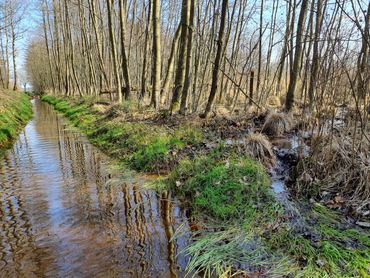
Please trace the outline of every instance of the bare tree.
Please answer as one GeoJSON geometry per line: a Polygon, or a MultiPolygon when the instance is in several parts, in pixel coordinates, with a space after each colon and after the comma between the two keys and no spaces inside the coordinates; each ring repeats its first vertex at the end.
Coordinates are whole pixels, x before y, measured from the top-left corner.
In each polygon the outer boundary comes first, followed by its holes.
{"type": "Polygon", "coordinates": [[[152,10],[151,12],[152,6],[152,1],[150,0],[148,4],[148,13],[147,22],[145,30],[145,37],[143,59],[142,69],[141,76],[141,87],[140,98],[143,99],[145,94],[146,89],[147,71],[148,58],[149,46],[150,26],[152,25],[152,10]]]}
{"type": "Polygon", "coordinates": [[[161,81],[161,49],[160,26],[160,0],[150,0],[153,1],[152,7],[153,11],[152,21],[153,19],[153,83],[152,98],[151,102],[155,109],[159,111],[160,100],[159,100],[161,81]]]}
{"type": "Polygon", "coordinates": [[[316,89],[316,87],[320,62],[319,53],[319,40],[321,31],[322,21],[322,0],[317,0],[316,15],[315,29],[314,38],[312,62],[312,68],[310,77],[310,81],[308,91],[310,108],[311,110],[314,102],[314,93],[316,89]]]}
{"type": "Polygon", "coordinates": [[[175,86],[173,90],[173,94],[171,102],[171,106],[170,108],[171,112],[176,112],[179,108],[179,102],[181,94],[183,90],[184,82],[185,78],[186,62],[186,55],[187,47],[189,18],[190,13],[190,0],[182,0],[181,19],[181,31],[179,51],[179,56],[178,60],[175,81],[175,86]]]}
{"type": "Polygon", "coordinates": [[[114,74],[116,83],[118,98],[118,102],[122,102],[122,96],[121,81],[118,66],[118,61],[116,47],[114,30],[113,21],[113,12],[112,8],[114,1],[112,0],[106,0],[107,6],[108,18],[108,22],[109,34],[111,46],[111,55],[113,62],[114,74]]]}
{"type": "Polygon", "coordinates": [[[190,88],[191,78],[192,57],[193,49],[192,51],[193,45],[193,36],[194,22],[195,12],[196,0],[191,0],[190,3],[190,11],[189,20],[187,28],[188,28],[187,49],[186,54],[187,52],[186,60],[185,79],[181,97],[180,112],[180,114],[184,115],[186,111],[186,107],[188,94],[190,88]]]}
{"type": "Polygon", "coordinates": [[[302,48],[302,36],[305,25],[305,23],[308,7],[308,0],[302,0],[301,8],[298,20],[297,27],[295,49],[294,59],[292,68],[290,74],[290,81],[287,93],[285,107],[286,110],[289,111],[292,109],[294,101],[294,95],[299,74],[301,64],[302,48]]]}
{"type": "Polygon", "coordinates": [[[221,19],[220,27],[218,36],[217,47],[217,51],[213,69],[212,80],[211,90],[209,96],[206,108],[204,112],[201,116],[206,118],[211,110],[214,99],[217,91],[218,83],[219,68],[220,66],[223,47],[223,43],[225,27],[226,16],[228,5],[228,0],[223,0],[222,2],[221,19]]]}
{"type": "Polygon", "coordinates": [[[129,69],[127,56],[126,51],[125,43],[126,35],[125,36],[126,25],[125,21],[126,15],[126,10],[127,0],[119,0],[120,14],[120,19],[121,41],[121,45],[122,65],[123,75],[125,82],[125,86],[124,90],[125,98],[126,100],[130,98],[131,88],[130,74],[129,69]]]}

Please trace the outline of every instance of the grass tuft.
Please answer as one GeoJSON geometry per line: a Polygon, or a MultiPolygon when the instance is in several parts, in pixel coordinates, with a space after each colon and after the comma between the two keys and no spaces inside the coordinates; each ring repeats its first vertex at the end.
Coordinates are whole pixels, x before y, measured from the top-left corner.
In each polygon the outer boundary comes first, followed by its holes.
{"type": "Polygon", "coordinates": [[[207,156],[201,156],[191,160],[181,160],[178,165],[171,173],[167,181],[168,186],[176,191],[178,196],[185,198],[189,198],[193,200],[193,210],[205,212],[215,218],[224,219],[239,218],[243,216],[251,214],[251,210],[257,210],[261,203],[269,201],[272,198],[269,192],[269,179],[263,166],[247,157],[239,158],[231,156],[229,159],[223,159],[221,154],[216,152],[207,156]]]}
{"type": "Polygon", "coordinates": [[[267,137],[260,133],[253,133],[249,135],[248,135],[245,140],[245,149],[247,154],[254,158],[258,160],[262,163],[267,166],[272,166],[276,163],[276,158],[273,152],[271,143],[269,141],[267,137]]]}
{"type": "Polygon", "coordinates": [[[290,117],[287,114],[283,113],[270,112],[267,116],[264,124],[262,128],[262,132],[270,136],[280,136],[287,132],[291,129],[291,125],[292,126],[290,117]]]}
{"type": "Polygon", "coordinates": [[[312,152],[310,156],[301,160],[296,169],[297,173],[297,178],[296,189],[298,196],[319,197],[324,191],[329,194],[333,199],[337,195],[344,200],[346,200],[345,205],[352,208],[355,212],[367,211],[370,207],[370,144],[365,140],[359,144],[354,145],[352,139],[346,136],[335,136],[331,138],[327,137],[322,138],[318,138],[312,148],[312,152]]]}

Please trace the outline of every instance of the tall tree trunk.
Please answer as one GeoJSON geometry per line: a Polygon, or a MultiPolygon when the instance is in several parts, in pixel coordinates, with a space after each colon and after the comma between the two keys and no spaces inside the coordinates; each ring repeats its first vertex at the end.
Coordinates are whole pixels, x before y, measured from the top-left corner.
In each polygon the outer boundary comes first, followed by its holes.
{"type": "Polygon", "coordinates": [[[252,70],[250,74],[249,90],[249,105],[252,105],[253,101],[253,97],[254,81],[254,71],[252,70]]]}
{"type": "Polygon", "coordinates": [[[310,63],[307,61],[310,61],[311,54],[311,50],[313,45],[314,39],[313,41],[314,33],[314,18],[315,4],[315,0],[311,1],[310,13],[306,30],[306,34],[304,35],[304,39],[303,39],[305,42],[303,46],[301,63],[300,67],[301,67],[300,73],[302,74],[302,70],[303,72],[303,77],[301,76],[298,77],[302,79],[301,83],[302,85],[300,91],[300,98],[304,100],[305,103],[306,99],[308,86],[309,72],[310,63]],[[306,60],[306,63],[304,63],[304,60],[306,60]],[[304,64],[304,69],[303,67],[304,64]]]}
{"type": "Polygon", "coordinates": [[[46,13],[48,13],[48,10],[47,1],[45,1],[44,4],[45,5],[42,12],[43,18],[43,25],[45,40],[45,44],[47,52],[49,69],[50,70],[52,86],[53,88],[53,92],[57,91],[56,90],[56,88],[53,75],[53,70],[51,58],[49,43],[47,28],[46,19],[46,13]]]}
{"type": "Polygon", "coordinates": [[[70,54],[69,52],[70,48],[68,47],[69,43],[69,37],[67,34],[66,25],[64,21],[65,21],[65,17],[63,17],[62,1],[58,1],[58,5],[59,19],[61,29],[60,29],[62,37],[61,38],[61,43],[63,47],[61,50],[61,56],[64,55],[64,59],[60,59],[63,61],[64,71],[64,81],[65,95],[68,96],[73,95],[74,91],[73,91],[71,78],[70,73],[70,54]]]}
{"type": "Polygon", "coordinates": [[[300,66],[302,54],[302,35],[304,30],[306,17],[308,8],[308,0],[302,0],[301,8],[298,20],[297,29],[294,58],[293,65],[292,69],[290,73],[290,80],[286,98],[285,108],[288,112],[292,109],[294,101],[294,95],[299,74],[300,70],[300,66]]]}
{"type": "Polygon", "coordinates": [[[6,69],[5,60],[5,53],[3,39],[2,34],[2,30],[3,26],[1,24],[0,27],[0,58],[2,62],[1,61],[0,68],[0,73],[1,85],[4,89],[5,87],[6,69]]]}
{"type": "Polygon", "coordinates": [[[16,46],[15,48],[16,37],[15,28],[13,19],[12,19],[10,24],[11,30],[11,37],[12,53],[13,71],[13,91],[15,91],[18,89],[17,84],[17,74],[16,55],[16,46]]]}
{"type": "MultiPolygon", "coordinates": [[[[2,62],[0,64],[0,85],[3,89],[5,86],[4,80],[3,67],[3,55],[1,55],[0,58],[2,62]]],[[[2,38],[1,29],[0,31],[0,54],[2,54],[2,49],[3,51],[2,44],[2,38]]]]}
{"type": "Polygon", "coordinates": [[[213,69],[212,80],[211,89],[206,108],[204,114],[200,115],[203,117],[206,118],[211,110],[214,99],[217,91],[218,83],[218,76],[222,53],[223,51],[223,41],[225,28],[226,14],[228,6],[228,0],[222,0],[221,20],[218,38],[217,45],[217,51],[216,55],[213,69]]]}
{"type": "Polygon", "coordinates": [[[186,111],[186,108],[187,98],[191,83],[191,78],[192,56],[193,40],[194,22],[195,12],[196,0],[191,0],[190,7],[190,15],[188,27],[188,32],[187,51],[185,77],[185,81],[182,93],[181,99],[180,110],[180,114],[185,115],[186,111]]]}
{"type": "Polygon", "coordinates": [[[161,48],[160,25],[160,0],[150,0],[153,1],[153,14],[152,18],[153,22],[153,81],[152,98],[151,102],[155,109],[155,110],[159,110],[160,100],[159,100],[161,81],[161,48]]]}
{"type": "Polygon", "coordinates": [[[114,0],[106,0],[107,4],[108,18],[108,24],[109,34],[111,46],[111,55],[113,63],[114,76],[115,78],[117,90],[118,98],[118,102],[121,103],[122,101],[122,90],[120,76],[119,72],[117,54],[116,47],[114,30],[113,21],[113,16],[112,5],[114,4],[114,0]]]}
{"type": "Polygon", "coordinates": [[[95,65],[93,61],[93,53],[94,53],[92,48],[91,37],[92,32],[88,32],[87,25],[86,27],[85,12],[85,0],[78,0],[79,12],[81,28],[81,33],[82,37],[81,38],[82,42],[85,46],[85,50],[83,51],[87,54],[84,54],[87,56],[88,70],[89,68],[88,74],[89,82],[86,82],[86,86],[93,95],[97,95],[99,87],[98,86],[95,65]]]}
{"type": "Polygon", "coordinates": [[[175,61],[175,57],[177,52],[178,44],[180,36],[181,30],[181,24],[180,24],[177,29],[172,43],[170,54],[168,62],[168,66],[167,71],[161,92],[161,103],[164,103],[165,98],[169,91],[170,84],[172,80],[174,68],[175,61]]]}
{"type": "Polygon", "coordinates": [[[121,48],[122,62],[122,66],[123,76],[125,81],[125,85],[124,92],[126,101],[130,98],[131,92],[131,85],[129,69],[127,56],[126,52],[125,41],[126,34],[125,36],[126,25],[125,27],[126,10],[127,0],[119,0],[120,14],[120,20],[121,40],[121,48]]]}
{"type": "Polygon", "coordinates": [[[145,94],[146,90],[147,70],[148,58],[149,47],[149,43],[150,27],[152,23],[152,10],[151,12],[152,6],[152,0],[150,0],[148,4],[148,16],[147,23],[145,31],[144,54],[141,76],[141,84],[140,99],[144,99],[145,94]]]}
{"type": "Polygon", "coordinates": [[[366,95],[369,94],[369,85],[370,79],[369,75],[370,65],[369,57],[370,39],[369,29],[370,25],[370,3],[369,1],[367,12],[364,19],[364,28],[362,32],[362,42],[361,51],[358,58],[357,65],[357,83],[358,97],[362,99],[366,100],[366,95]]]}
{"type": "MultiPolygon", "coordinates": [[[[9,53],[9,37],[8,32],[6,29],[4,33],[5,35],[5,64],[6,72],[5,70],[6,75],[6,79],[5,86],[6,89],[9,89],[10,79],[10,70],[9,53]]],[[[7,17],[6,17],[4,21],[5,21],[5,25],[6,27],[9,23],[7,17]]]]}
{"type": "Polygon", "coordinates": [[[98,26],[98,17],[96,9],[95,2],[97,0],[89,0],[89,4],[91,19],[95,35],[96,44],[98,52],[98,58],[100,70],[103,78],[107,86],[109,82],[108,80],[108,76],[105,67],[103,59],[103,52],[100,33],[98,26]]]}
{"type": "Polygon", "coordinates": [[[256,89],[256,93],[258,94],[260,89],[261,77],[262,59],[262,45],[263,27],[263,14],[264,4],[264,0],[261,0],[260,13],[260,20],[259,25],[260,23],[259,32],[259,39],[258,58],[258,63],[257,76],[256,89]]]}
{"type": "Polygon", "coordinates": [[[66,31],[68,38],[69,43],[70,63],[72,71],[73,78],[75,82],[79,96],[82,96],[82,92],[80,84],[80,80],[78,79],[77,74],[75,67],[75,62],[74,43],[73,36],[71,28],[70,17],[69,12],[69,8],[67,4],[67,0],[65,0],[65,17],[66,31]]]}
{"type": "MultiPolygon", "coordinates": [[[[60,37],[59,26],[58,28],[59,22],[59,11],[58,6],[56,2],[56,0],[53,0],[53,12],[54,26],[53,30],[54,34],[54,41],[55,39],[54,46],[55,50],[54,51],[54,56],[56,57],[55,62],[57,72],[58,82],[58,92],[62,92],[63,81],[62,70],[61,54],[60,37]]],[[[49,26],[51,26],[50,23],[49,26]]]]}
{"type": "Polygon", "coordinates": [[[281,82],[285,63],[288,50],[289,39],[290,35],[292,32],[291,25],[292,27],[291,20],[291,13],[295,6],[295,1],[297,0],[294,0],[293,3],[287,2],[286,26],[282,51],[281,54],[277,71],[277,77],[276,90],[278,94],[281,90],[281,82]]]}
{"type": "Polygon", "coordinates": [[[170,108],[171,112],[176,112],[179,106],[180,95],[183,89],[185,76],[186,62],[186,50],[188,34],[189,16],[190,0],[182,0],[181,21],[181,32],[179,52],[179,56],[178,60],[175,81],[175,86],[173,92],[171,103],[171,107],[170,108]]]}
{"type": "Polygon", "coordinates": [[[317,0],[315,29],[314,38],[313,50],[312,65],[311,75],[310,78],[308,92],[309,100],[309,104],[310,110],[312,110],[314,101],[314,94],[316,90],[317,86],[318,73],[320,64],[319,51],[319,40],[321,31],[322,21],[322,0],[317,0]]]}

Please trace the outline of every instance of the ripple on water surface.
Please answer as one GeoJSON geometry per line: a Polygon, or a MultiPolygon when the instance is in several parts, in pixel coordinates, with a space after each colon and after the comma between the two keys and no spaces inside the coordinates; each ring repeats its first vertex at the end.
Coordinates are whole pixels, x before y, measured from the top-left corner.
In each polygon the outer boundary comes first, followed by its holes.
{"type": "Polygon", "coordinates": [[[0,160],[0,277],[170,277],[183,276],[182,270],[186,264],[186,259],[179,252],[186,244],[187,236],[171,240],[175,229],[186,222],[184,214],[174,203],[163,196],[159,197],[153,192],[141,189],[145,177],[122,178],[120,174],[108,167],[109,159],[87,142],[81,134],[66,127],[62,118],[47,104],[34,100],[34,118],[26,127],[11,150],[0,160]]]}

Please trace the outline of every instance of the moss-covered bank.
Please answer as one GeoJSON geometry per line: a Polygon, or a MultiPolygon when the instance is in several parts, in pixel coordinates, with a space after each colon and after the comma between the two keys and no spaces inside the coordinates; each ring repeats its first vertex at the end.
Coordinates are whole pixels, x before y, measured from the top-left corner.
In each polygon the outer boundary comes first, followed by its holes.
{"type": "Polygon", "coordinates": [[[26,94],[12,91],[0,90],[0,157],[6,149],[10,147],[13,141],[17,136],[22,127],[27,123],[32,116],[32,108],[29,97],[26,94]]]}
{"type": "MultiPolygon", "coordinates": [[[[92,142],[130,167],[139,171],[167,173],[164,177],[157,180],[154,184],[157,190],[171,190],[179,198],[188,203],[191,210],[190,226],[193,231],[194,242],[185,250],[190,256],[188,271],[201,273],[205,276],[219,276],[228,277],[237,272],[242,272],[248,277],[368,277],[370,260],[370,240],[368,234],[341,220],[338,215],[319,204],[302,204],[302,210],[293,214],[277,201],[270,188],[270,181],[265,168],[259,163],[244,155],[237,154],[233,149],[221,144],[210,150],[192,152],[188,150],[204,149],[202,131],[190,126],[172,128],[142,121],[133,121],[129,122],[118,117],[112,117],[110,111],[102,113],[95,109],[93,101],[87,100],[69,101],[46,96],[42,98],[69,118],[73,124],[82,129],[88,136],[92,142]]],[[[121,109],[126,109],[124,104],[121,109]]]]}

